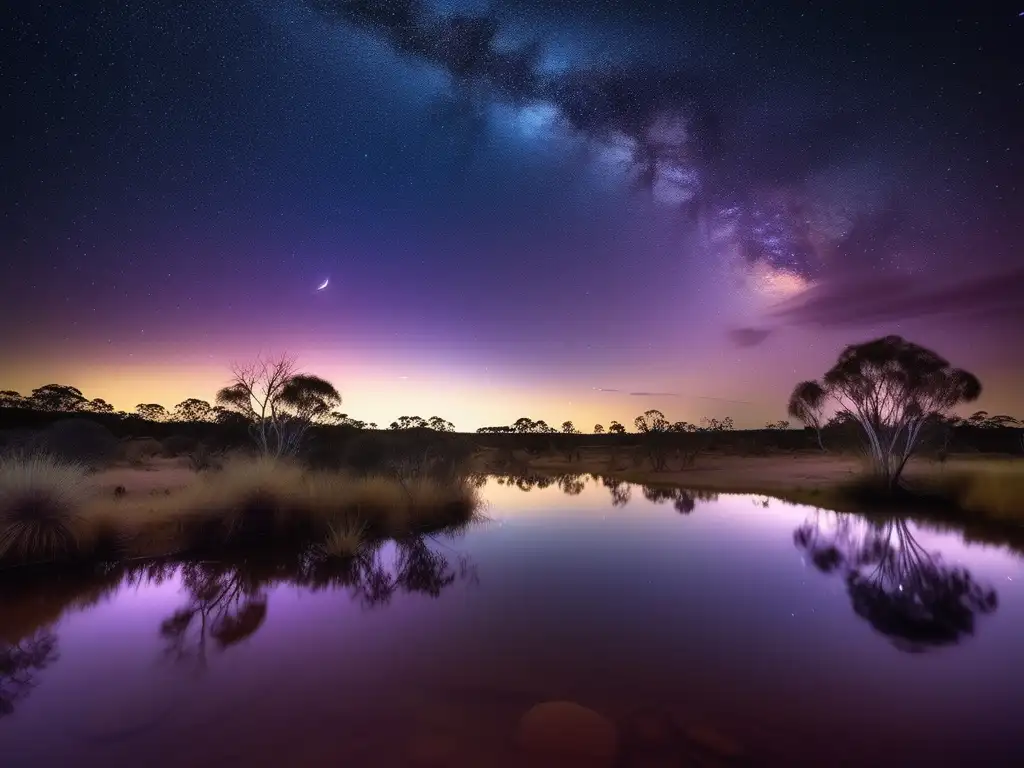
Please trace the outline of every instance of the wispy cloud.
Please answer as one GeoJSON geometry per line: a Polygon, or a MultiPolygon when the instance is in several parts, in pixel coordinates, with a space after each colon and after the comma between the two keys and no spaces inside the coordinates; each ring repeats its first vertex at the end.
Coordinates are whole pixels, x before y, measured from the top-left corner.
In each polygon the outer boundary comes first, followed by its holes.
{"type": "Polygon", "coordinates": [[[630,392],[629,395],[639,397],[677,397],[679,393],[665,392],[630,392]]]}
{"type": "Polygon", "coordinates": [[[730,339],[736,346],[743,347],[751,347],[759,345],[765,341],[772,333],[772,329],[762,328],[754,328],[747,327],[730,330],[728,333],[730,339]]]}
{"type": "Polygon", "coordinates": [[[752,403],[748,401],[745,401],[730,399],[708,396],[693,396],[697,399],[706,400],[729,403],[736,404],[747,405],[751,405],[752,403]]]}

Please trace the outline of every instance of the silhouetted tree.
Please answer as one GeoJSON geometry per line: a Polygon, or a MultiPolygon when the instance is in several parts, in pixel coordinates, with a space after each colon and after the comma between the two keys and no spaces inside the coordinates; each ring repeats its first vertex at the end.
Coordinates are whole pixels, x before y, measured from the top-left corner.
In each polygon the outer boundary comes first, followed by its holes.
{"type": "Polygon", "coordinates": [[[626,431],[623,425],[617,421],[612,421],[608,428],[608,432],[614,434],[622,434],[626,432],[626,431]]]}
{"type": "Polygon", "coordinates": [[[820,382],[803,382],[796,387],[790,401],[791,409],[795,403],[817,408],[827,401],[857,420],[867,441],[868,454],[876,474],[890,489],[897,484],[907,462],[916,449],[922,429],[929,419],[946,413],[959,404],[976,400],[981,393],[981,385],[976,376],[963,370],[951,368],[949,362],[932,351],[895,336],[888,336],[861,344],[848,346],[820,382]]]}
{"type": "Polygon", "coordinates": [[[790,422],[786,420],[780,420],[775,422],[770,422],[765,425],[765,428],[769,430],[776,430],[780,431],[789,429],[790,425],[790,422]]]}
{"type": "Polygon", "coordinates": [[[561,431],[566,434],[578,434],[578,431],[571,420],[567,420],[561,424],[561,431]]]}
{"type": "Polygon", "coordinates": [[[28,399],[28,405],[33,409],[52,412],[73,412],[82,410],[87,401],[80,390],[71,386],[55,384],[47,384],[32,391],[28,399]]]}
{"type": "Polygon", "coordinates": [[[432,416],[427,422],[427,426],[434,431],[445,432],[455,432],[455,427],[451,422],[436,416],[432,416]]]}
{"type": "Polygon", "coordinates": [[[11,407],[30,407],[27,399],[22,397],[17,391],[10,390],[0,391],[0,408],[11,407]]]}
{"type": "Polygon", "coordinates": [[[655,409],[651,409],[634,419],[634,425],[637,431],[643,434],[668,432],[670,425],[661,411],[655,409]]]}
{"type": "Polygon", "coordinates": [[[703,417],[701,420],[701,425],[697,431],[712,432],[732,431],[734,424],[732,417],[726,417],[722,419],[703,417]]]}
{"type": "Polygon", "coordinates": [[[208,402],[197,398],[189,398],[175,405],[173,413],[173,420],[179,422],[205,422],[214,420],[215,416],[214,410],[208,402]]]}
{"type": "Polygon", "coordinates": [[[855,612],[902,650],[915,652],[957,643],[974,632],[977,615],[992,613],[999,604],[995,590],[977,583],[967,569],[945,565],[938,554],[927,552],[917,541],[905,520],[897,518],[868,521],[848,515],[837,515],[833,531],[822,531],[820,514],[795,530],[794,541],[798,547],[807,551],[816,568],[825,573],[841,572],[844,576],[848,594],[855,612]]]}
{"type": "Polygon", "coordinates": [[[274,359],[261,358],[246,366],[236,365],[232,367],[233,383],[219,391],[216,399],[220,405],[243,416],[249,425],[251,435],[261,453],[271,456],[295,455],[310,425],[328,420],[333,410],[341,401],[341,396],[330,382],[316,376],[297,372],[294,361],[287,356],[274,359]]]}
{"type": "Polygon", "coordinates": [[[110,414],[114,413],[114,408],[104,400],[99,398],[95,398],[83,406],[83,410],[93,413],[101,413],[110,414]]]}
{"type": "Polygon", "coordinates": [[[136,407],[136,412],[139,417],[147,421],[159,422],[166,421],[168,417],[168,413],[162,405],[152,403],[150,404],[138,404],[136,407]]]}
{"type": "Polygon", "coordinates": [[[798,385],[791,394],[787,409],[788,415],[800,421],[807,427],[814,429],[820,449],[824,452],[825,448],[822,439],[822,430],[824,426],[824,391],[817,381],[807,381],[798,385]]]}
{"type": "Polygon", "coordinates": [[[403,416],[389,424],[389,429],[395,430],[416,429],[416,428],[423,429],[429,428],[428,422],[420,416],[403,416]]]}
{"type": "Polygon", "coordinates": [[[595,434],[601,434],[605,431],[602,425],[598,423],[594,425],[593,432],[595,434]]]}

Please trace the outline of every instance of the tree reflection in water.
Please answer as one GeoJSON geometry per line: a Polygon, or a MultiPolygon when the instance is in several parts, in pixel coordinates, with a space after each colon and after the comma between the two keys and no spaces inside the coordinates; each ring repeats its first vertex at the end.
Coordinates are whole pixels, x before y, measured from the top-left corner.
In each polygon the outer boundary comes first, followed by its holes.
{"type": "Polygon", "coordinates": [[[902,650],[914,652],[955,644],[974,633],[976,617],[994,612],[999,604],[994,588],[977,583],[966,568],[944,564],[939,554],[926,551],[915,538],[905,520],[896,517],[870,521],[857,516],[835,513],[832,525],[826,525],[819,513],[794,531],[794,540],[798,548],[806,551],[815,567],[824,573],[842,572],[854,611],[902,650]]]}
{"type": "Polygon", "coordinates": [[[36,674],[58,659],[57,638],[48,628],[40,628],[30,635],[12,643],[3,642],[0,646],[0,719],[13,713],[17,703],[26,697],[37,684],[36,674]]]}
{"type": "Polygon", "coordinates": [[[166,655],[175,660],[194,664],[199,671],[206,668],[208,643],[212,643],[216,650],[224,651],[252,637],[265,623],[268,607],[268,589],[279,584],[292,584],[314,591],[345,589],[362,608],[375,608],[388,604],[397,593],[420,594],[436,597],[458,580],[477,581],[475,567],[462,555],[454,567],[447,556],[431,548],[424,537],[405,537],[388,545],[381,543],[367,544],[356,557],[343,560],[324,557],[316,550],[307,550],[291,558],[250,560],[243,563],[201,562],[141,568],[128,579],[140,582],[159,583],[179,573],[188,601],[160,624],[160,633],[166,643],[166,655]]]}
{"type": "Polygon", "coordinates": [[[680,514],[688,514],[694,511],[697,501],[712,501],[717,500],[718,494],[714,492],[687,490],[675,487],[643,485],[642,491],[645,498],[651,502],[658,503],[669,500],[680,514]]]}

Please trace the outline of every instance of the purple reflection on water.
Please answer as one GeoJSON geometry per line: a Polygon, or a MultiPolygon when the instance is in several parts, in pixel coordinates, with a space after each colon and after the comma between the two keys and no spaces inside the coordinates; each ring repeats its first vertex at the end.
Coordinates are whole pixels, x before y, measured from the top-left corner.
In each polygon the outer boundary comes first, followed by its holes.
{"type": "Polygon", "coordinates": [[[5,765],[126,764],[142,761],[152,765],[301,764],[403,765],[426,744],[445,743],[451,765],[516,765],[511,735],[521,712],[545,699],[573,699],[618,719],[640,706],[660,707],[682,723],[711,725],[766,762],[783,764],[966,762],[1020,750],[1015,734],[1024,705],[1018,638],[1024,626],[1024,564],[1007,548],[964,543],[961,537],[908,524],[891,528],[892,547],[912,545],[970,573],[972,581],[997,594],[997,602],[946,638],[910,654],[888,635],[903,627],[858,616],[842,572],[821,573],[808,549],[794,544],[794,533],[812,523],[816,537],[844,537],[858,553],[875,529],[863,520],[746,496],[652,502],[635,486],[627,503],[612,506],[612,490],[588,479],[584,484],[524,491],[491,481],[485,489],[488,520],[455,540],[437,536],[411,555],[387,546],[360,574],[322,574],[307,562],[243,573],[222,566],[132,577],[130,583],[83,591],[98,602],[39,610],[39,620],[19,601],[17,626],[0,624],[2,638],[47,626],[57,639],[59,659],[32,673],[35,685],[0,722],[0,751],[5,765]]]}

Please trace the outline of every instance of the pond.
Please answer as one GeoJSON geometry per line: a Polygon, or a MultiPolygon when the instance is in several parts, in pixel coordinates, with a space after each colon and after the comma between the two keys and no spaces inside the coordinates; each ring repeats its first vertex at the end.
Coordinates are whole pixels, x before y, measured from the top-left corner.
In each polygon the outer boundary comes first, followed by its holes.
{"type": "Polygon", "coordinates": [[[1024,709],[1024,560],[1011,548],[965,542],[962,536],[906,521],[843,515],[747,495],[712,496],[631,486],[581,476],[539,487],[528,478],[490,478],[484,487],[487,520],[454,537],[437,536],[373,551],[351,566],[333,569],[313,560],[123,568],[26,584],[0,583],[0,753],[3,766],[42,765],[527,765],[515,749],[517,722],[540,701],[569,700],[598,711],[618,725],[625,765],[682,765],[686,756],[723,763],[740,753],[752,765],[1024,763],[1020,724],[1024,709]],[[644,720],[671,723],[673,758],[642,762],[644,720]]]}

